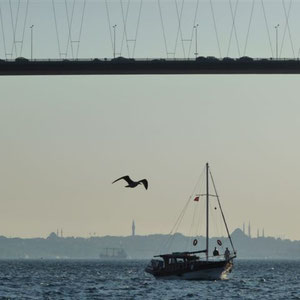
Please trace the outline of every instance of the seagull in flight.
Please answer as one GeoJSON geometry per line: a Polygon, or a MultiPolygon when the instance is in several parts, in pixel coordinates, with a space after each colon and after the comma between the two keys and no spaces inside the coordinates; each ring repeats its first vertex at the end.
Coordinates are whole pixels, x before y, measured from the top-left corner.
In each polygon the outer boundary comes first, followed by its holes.
{"type": "Polygon", "coordinates": [[[117,179],[111,183],[114,183],[118,181],[123,179],[124,180],[128,183],[128,185],[124,187],[134,188],[139,185],[142,184],[143,184],[146,190],[148,189],[148,181],[145,179],[143,179],[138,181],[134,181],[127,175],[122,177],[118,179],[117,179]]]}

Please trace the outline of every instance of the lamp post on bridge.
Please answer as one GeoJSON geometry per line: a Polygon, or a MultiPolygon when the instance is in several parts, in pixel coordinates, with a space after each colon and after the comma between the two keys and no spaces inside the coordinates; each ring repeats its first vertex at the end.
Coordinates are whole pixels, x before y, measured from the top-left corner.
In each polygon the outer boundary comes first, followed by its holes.
{"type": "Polygon", "coordinates": [[[278,29],[280,25],[278,23],[275,27],[276,33],[276,58],[278,61],[279,56],[278,58],[278,29]]]}
{"type": "Polygon", "coordinates": [[[115,58],[116,54],[116,29],[117,25],[115,25],[117,24],[113,25],[114,32],[114,36],[113,51],[113,58],[115,58]]]}
{"type": "Polygon", "coordinates": [[[34,25],[32,25],[30,26],[31,32],[31,60],[33,60],[33,31],[34,25]]]}
{"type": "Polygon", "coordinates": [[[195,59],[197,59],[198,53],[198,28],[199,24],[198,24],[194,26],[195,32],[195,59]]]}

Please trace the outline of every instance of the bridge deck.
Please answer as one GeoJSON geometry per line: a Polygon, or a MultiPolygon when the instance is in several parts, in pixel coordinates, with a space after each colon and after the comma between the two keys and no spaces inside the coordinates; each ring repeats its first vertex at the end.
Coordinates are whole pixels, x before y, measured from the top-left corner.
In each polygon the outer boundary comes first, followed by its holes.
{"type": "Polygon", "coordinates": [[[164,74],[300,74],[300,60],[268,60],[264,59],[258,60],[239,60],[227,59],[220,60],[216,59],[180,60],[166,60],[162,59],[144,60],[117,59],[109,60],[102,60],[98,59],[90,60],[38,60],[30,61],[26,59],[18,59],[10,61],[0,60],[0,75],[6,76],[13,75],[124,75],[153,74],[161,75],[164,74]]]}

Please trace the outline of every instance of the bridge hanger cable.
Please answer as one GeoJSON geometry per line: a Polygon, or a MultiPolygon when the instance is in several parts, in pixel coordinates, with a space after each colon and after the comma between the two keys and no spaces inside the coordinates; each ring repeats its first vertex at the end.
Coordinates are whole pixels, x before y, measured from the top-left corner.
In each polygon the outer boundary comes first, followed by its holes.
{"type": "Polygon", "coordinates": [[[261,4],[263,12],[266,28],[268,36],[269,43],[272,57],[274,57],[274,53],[272,44],[270,34],[268,23],[268,22],[265,9],[264,0],[261,0],[261,4]]]}
{"type": "Polygon", "coordinates": [[[27,21],[28,12],[29,6],[29,0],[27,0],[26,5],[25,11],[25,15],[23,27],[22,38],[21,43],[20,56],[22,56],[23,46],[24,42],[23,44],[24,40],[25,32],[27,21]]]}
{"type": "Polygon", "coordinates": [[[79,51],[80,44],[82,33],[84,19],[85,13],[86,4],[86,0],[84,0],[83,7],[83,9],[81,19],[79,34],[77,49],[76,54],[76,59],[78,59],[79,51]]]}
{"type": "Polygon", "coordinates": [[[12,30],[13,34],[13,38],[11,52],[11,56],[13,55],[13,51],[15,48],[15,55],[18,56],[17,52],[16,37],[16,29],[18,24],[18,20],[20,5],[20,0],[18,0],[17,10],[15,18],[13,16],[13,13],[11,0],[9,0],[9,4],[11,20],[12,30]],[[15,22],[14,20],[15,19],[15,22]]]}
{"type": "Polygon", "coordinates": [[[188,59],[190,56],[191,49],[192,47],[192,43],[194,35],[194,30],[195,32],[194,28],[196,24],[197,17],[199,4],[199,0],[197,0],[195,13],[193,21],[193,26],[191,34],[190,43],[188,53],[188,59]]]}
{"type": "Polygon", "coordinates": [[[61,49],[58,30],[57,18],[56,13],[55,4],[54,0],[52,0],[52,5],[54,17],[55,25],[56,34],[58,47],[59,54],[59,58],[61,58],[61,49]]]}
{"type": "Polygon", "coordinates": [[[107,0],[105,0],[105,4],[107,17],[109,30],[110,36],[111,41],[112,51],[114,51],[114,45],[112,31],[111,26],[111,22],[110,18],[109,9],[108,5],[107,0]]]}
{"type": "Polygon", "coordinates": [[[160,16],[161,23],[163,35],[164,42],[165,44],[166,55],[168,58],[168,52],[167,41],[165,32],[165,28],[164,26],[162,12],[160,0],[158,0],[158,4],[160,16]]]}
{"type": "Polygon", "coordinates": [[[214,26],[215,32],[218,48],[219,53],[219,57],[222,58],[222,54],[220,45],[218,33],[217,26],[216,22],[214,9],[213,5],[212,0],[210,0],[210,6],[213,19],[214,26]]]}
{"type": "Polygon", "coordinates": [[[71,9],[71,17],[70,19],[68,6],[67,1],[67,0],[65,0],[65,7],[67,20],[68,30],[68,36],[66,48],[66,55],[68,54],[69,46],[70,43],[71,49],[72,58],[74,59],[74,51],[73,47],[71,31],[73,20],[75,5],[75,0],[73,0],[72,6],[71,9]]]}
{"type": "Polygon", "coordinates": [[[280,52],[280,56],[278,57],[281,57],[283,48],[284,40],[285,42],[286,31],[288,31],[291,47],[293,54],[293,55],[295,59],[295,54],[294,47],[292,39],[291,34],[289,23],[290,14],[292,5],[292,0],[290,0],[288,10],[288,12],[287,12],[284,0],[282,0],[282,3],[285,16],[286,21],[285,24],[284,32],[281,44],[280,52]]]}
{"type": "Polygon", "coordinates": [[[140,0],[139,12],[137,25],[136,28],[134,43],[133,50],[133,55],[132,55],[134,58],[136,46],[138,34],[140,23],[141,16],[143,4],[143,0],[140,0]]]}
{"type": "Polygon", "coordinates": [[[247,32],[246,37],[244,49],[243,56],[247,55],[246,54],[247,46],[248,46],[248,42],[250,31],[251,26],[253,17],[254,10],[255,4],[255,0],[252,0],[252,4],[250,16],[247,32]]]}
{"type": "Polygon", "coordinates": [[[185,59],[186,57],[184,44],[184,40],[183,38],[181,24],[183,11],[184,5],[185,0],[182,0],[182,6],[181,4],[180,14],[179,12],[177,0],[175,0],[176,11],[178,20],[178,28],[175,42],[174,53],[174,57],[176,54],[177,47],[179,36],[179,34],[181,38],[183,53],[185,59]]]}
{"type": "Polygon", "coordinates": [[[156,0],[158,1],[158,5],[160,16],[161,23],[163,35],[164,43],[165,45],[166,55],[168,58],[168,50],[166,37],[164,23],[163,24],[163,19],[161,5],[160,0],[156,0]]]}
{"type": "Polygon", "coordinates": [[[3,44],[5,56],[6,60],[7,58],[7,50],[6,45],[5,32],[4,28],[3,17],[2,13],[1,4],[0,5],[0,17],[2,32],[3,44]]]}
{"type": "Polygon", "coordinates": [[[231,0],[229,0],[229,3],[232,20],[232,25],[231,30],[228,47],[227,54],[228,57],[229,55],[231,44],[233,33],[234,33],[237,46],[238,54],[240,58],[240,50],[238,38],[236,28],[235,22],[236,20],[237,10],[239,2],[239,0],[236,1],[234,11],[233,10],[232,4],[231,0]]]}
{"type": "Polygon", "coordinates": [[[127,27],[128,16],[130,7],[130,0],[127,1],[126,13],[124,14],[123,2],[124,1],[120,0],[121,11],[122,15],[123,27],[123,32],[121,46],[120,52],[121,54],[123,50],[124,38],[126,41],[126,46],[129,59],[130,57],[130,51],[128,42],[127,27]]]}

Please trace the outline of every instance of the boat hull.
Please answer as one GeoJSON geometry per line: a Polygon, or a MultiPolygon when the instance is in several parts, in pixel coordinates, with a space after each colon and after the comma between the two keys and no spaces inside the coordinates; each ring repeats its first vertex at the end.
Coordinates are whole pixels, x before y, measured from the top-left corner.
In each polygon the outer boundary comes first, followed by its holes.
{"type": "Polygon", "coordinates": [[[220,280],[227,279],[228,274],[232,271],[233,263],[231,262],[221,261],[223,262],[211,262],[204,264],[195,265],[192,271],[190,267],[184,270],[178,271],[172,271],[164,270],[156,271],[146,267],[145,271],[153,275],[156,279],[175,280],[220,280]]]}

